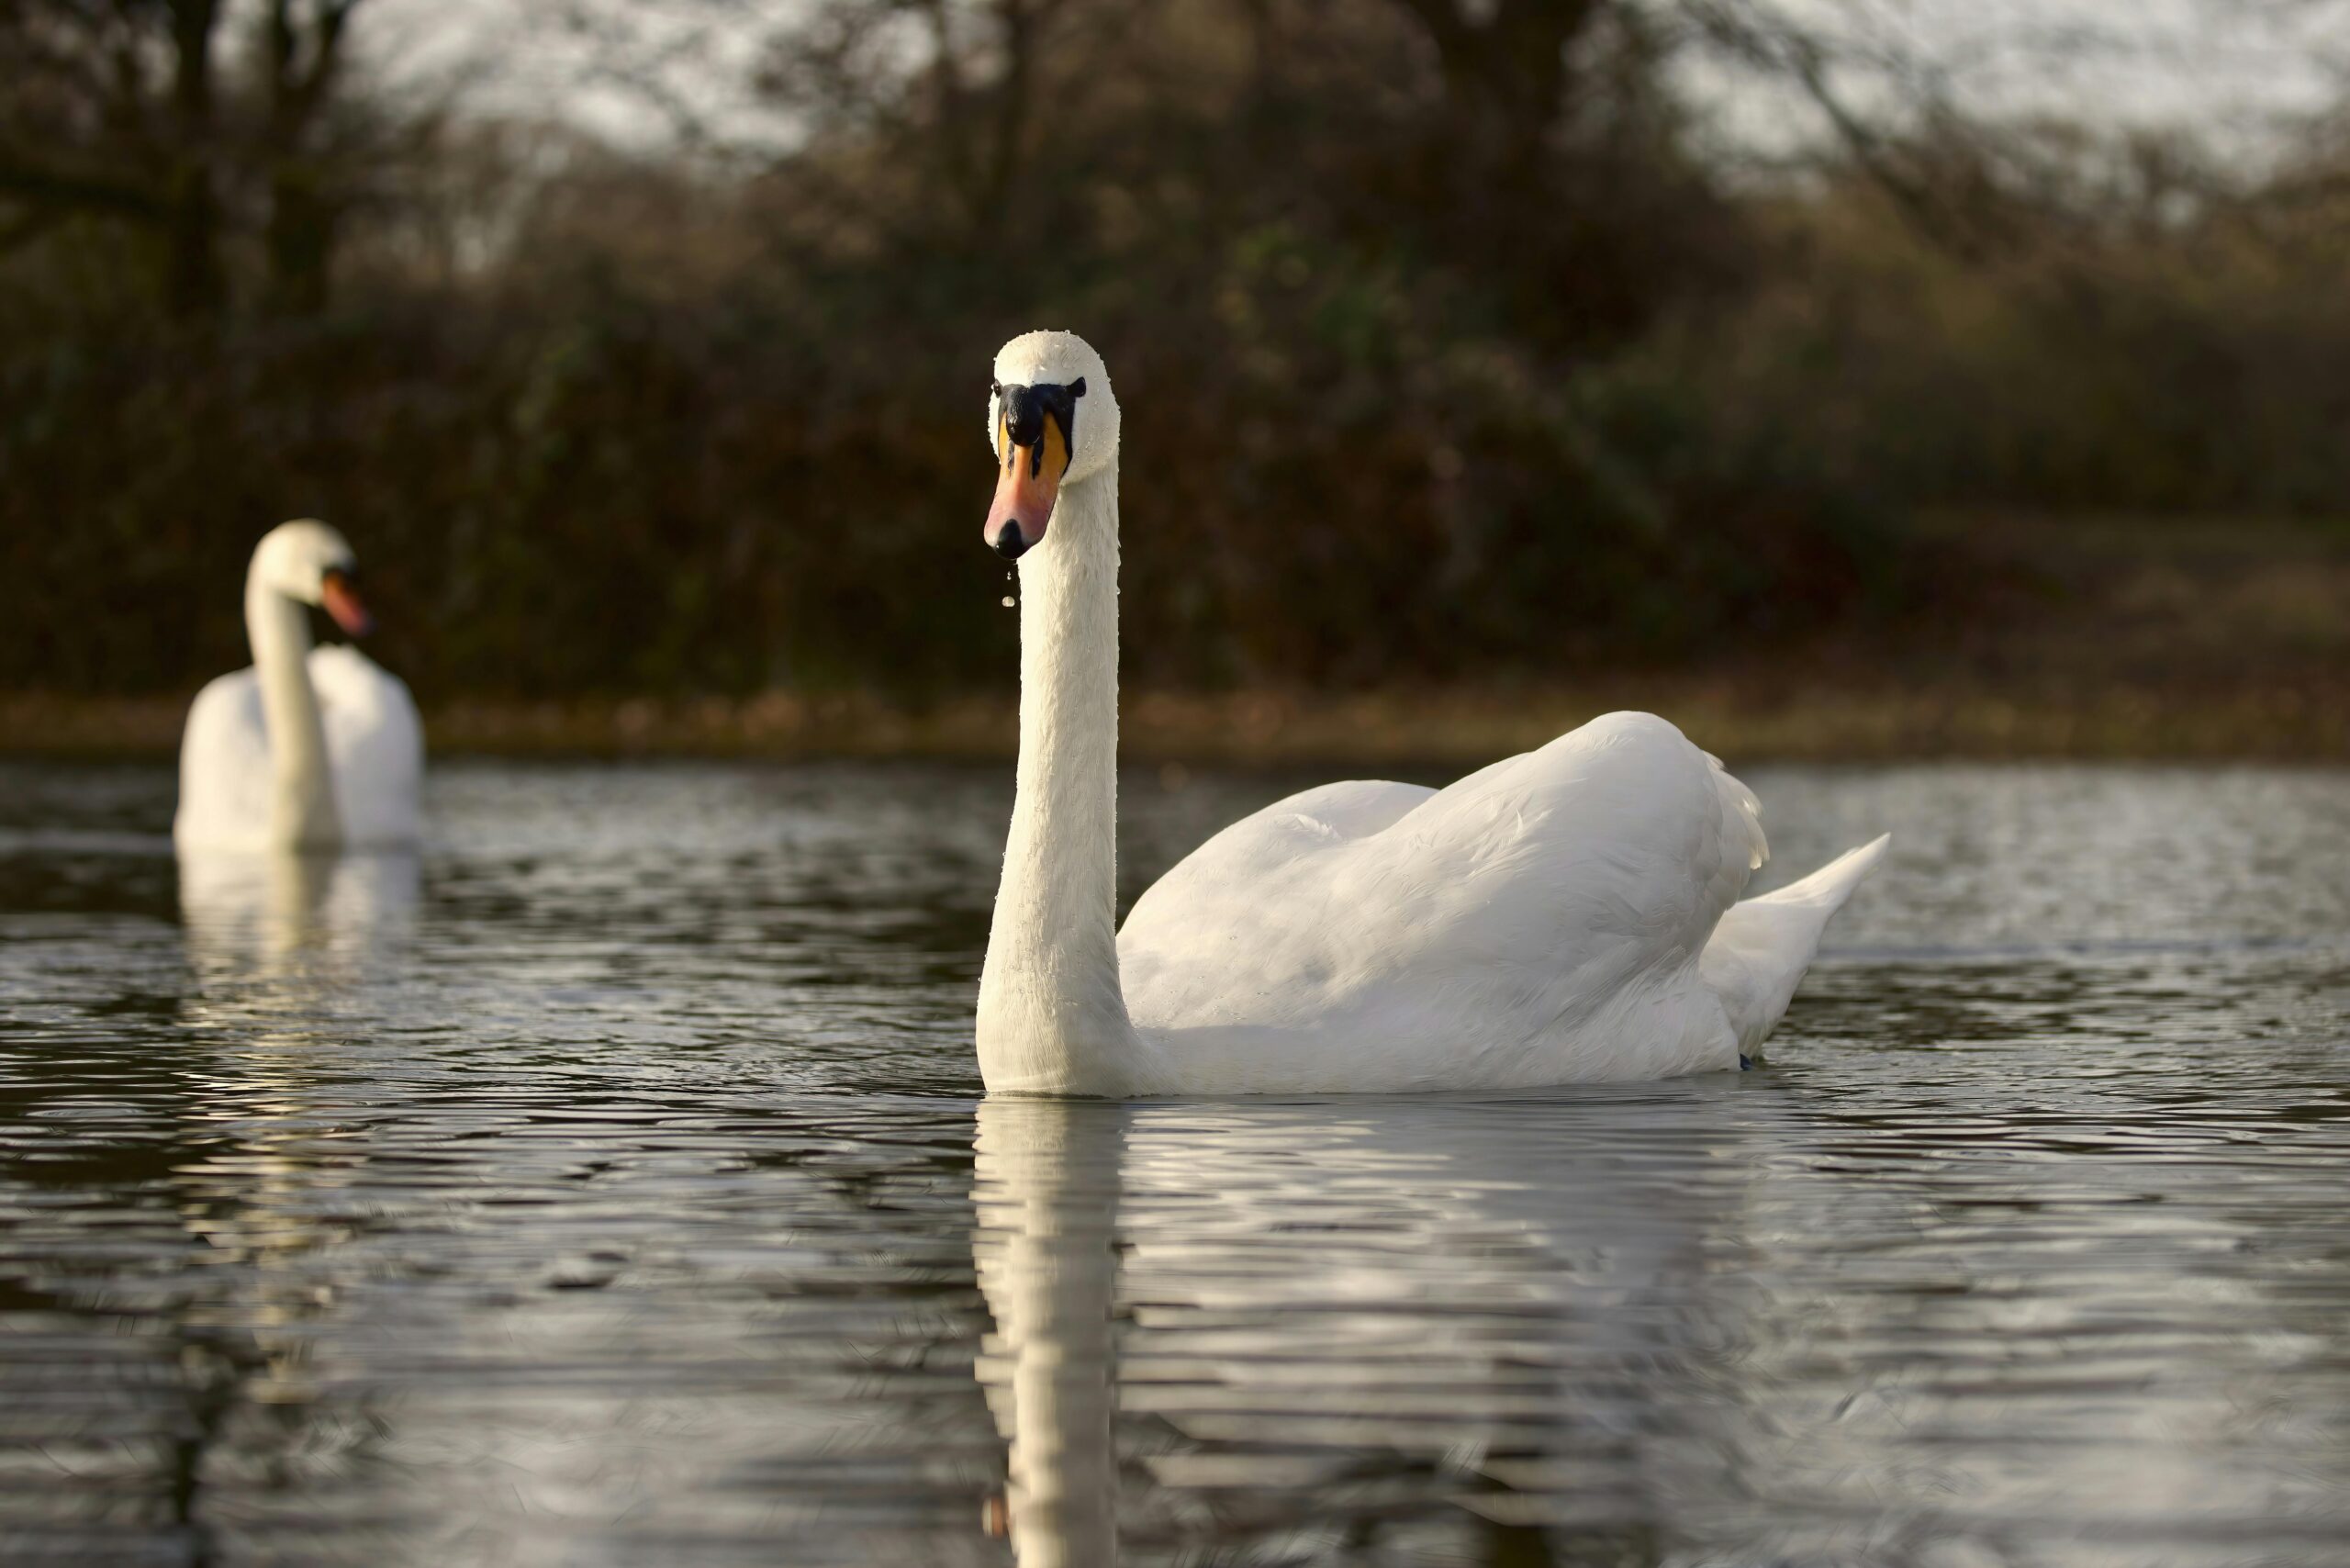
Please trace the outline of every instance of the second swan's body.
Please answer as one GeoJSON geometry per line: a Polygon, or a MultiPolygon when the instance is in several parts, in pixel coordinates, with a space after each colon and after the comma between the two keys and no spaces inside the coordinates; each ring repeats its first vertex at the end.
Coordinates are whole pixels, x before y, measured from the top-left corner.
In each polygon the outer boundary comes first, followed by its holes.
{"type": "Polygon", "coordinates": [[[988,542],[1021,563],[1023,674],[1018,799],[981,987],[977,1044],[990,1091],[1102,1095],[1417,1091],[1639,1079],[1734,1068],[1778,1020],[1815,952],[1823,927],[1883,853],[1881,838],[1772,896],[1736,902],[1766,852],[1754,796],[1662,718],[1615,713],[1438,790],[1383,781],[1332,784],[1289,798],[1223,831],[1168,873],[1114,932],[1118,410],[1098,355],[1072,334],[1039,331],[1013,341],[999,355],[989,423],[1002,474],[988,542]]]}
{"type": "Polygon", "coordinates": [[[248,570],[244,606],[253,666],[216,678],[198,693],[186,721],[181,754],[181,790],[173,836],[185,853],[334,852],[414,848],[420,835],[422,735],[416,708],[405,685],[351,645],[312,646],[308,609],[323,608],[352,635],[365,629],[368,618],[352,585],[356,559],[340,532],[315,520],[297,520],[271,530],[256,549],[248,570]]]}

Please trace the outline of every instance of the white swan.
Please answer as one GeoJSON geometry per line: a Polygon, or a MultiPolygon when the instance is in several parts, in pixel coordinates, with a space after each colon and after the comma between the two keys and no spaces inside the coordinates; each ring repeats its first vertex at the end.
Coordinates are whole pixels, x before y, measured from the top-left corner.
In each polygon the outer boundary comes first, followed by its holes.
{"type": "Polygon", "coordinates": [[[1149,889],[1114,931],[1119,412],[1101,358],[1076,335],[1046,330],[1017,337],[998,353],[988,429],[1001,476],[984,537],[1020,566],[1022,690],[1016,802],[979,992],[976,1033],[980,1070],[990,1092],[1087,1095],[1424,1091],[1651,1078],[1736,1067],[1782,1014],[1831,915],[1884,852],[1882,837],[1775,894],[1733,905],[1766,850],[1753,795],[1662,718],[1615,713],[1437,791],[1389,781],[1337,783],[1288,798],[1222,831],[1149,889]]]}
{"type": "Polygon", "coordinates": [[[367,617],[352,586],[355,555],[340,533],[321,521],[300,520],[282,524],[262,538],[249,566],[243,603],[253,666],[214,679],[198,694],[189,712],[181,752],[181,789],[173,837],[180,851],[332,850],[408,846],[420,837],[422,743],[417,711],[404,684],[350,645],[312,646],[307,609],[322,607],[353,635],[367,630],[367,617]]]}

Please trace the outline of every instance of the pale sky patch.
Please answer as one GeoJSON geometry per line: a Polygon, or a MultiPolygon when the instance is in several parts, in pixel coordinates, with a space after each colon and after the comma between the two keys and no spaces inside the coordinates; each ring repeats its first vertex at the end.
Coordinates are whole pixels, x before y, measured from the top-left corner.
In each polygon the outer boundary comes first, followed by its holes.
{"type": "MultiPolygon", "coordinates": [[[[2230,155],[2256,156],[2288,130],[2335,107],[2350,80],[2350,0],[1748,0],[1748,10],[1804,25],[1848,62],[1834,79],[1861,106],[1880,109],[1897,101],[1898,90],[1870,61],[1907,61],[1960,108],[1997,118],[2067,119],[2094,130],[2188,131],[2230,155]]],[[[362,44],[394,89],[447,95],[482,114],[549,117],[648,151],[680,143],[695,126],[731,146],[755,151],[789,145],[790,121],[759,98],[752,77],[767,39],[822,0],[370,0],[362,44]],[[609,67],[618,58],[641,80],[627,83],[609,67]]],[[[1819,135],[1820,120],[1796,92],[1699,60],[1684,68],[1684,85],[1723,146],[1764,158],[1799,150],[1819,135]]]]}

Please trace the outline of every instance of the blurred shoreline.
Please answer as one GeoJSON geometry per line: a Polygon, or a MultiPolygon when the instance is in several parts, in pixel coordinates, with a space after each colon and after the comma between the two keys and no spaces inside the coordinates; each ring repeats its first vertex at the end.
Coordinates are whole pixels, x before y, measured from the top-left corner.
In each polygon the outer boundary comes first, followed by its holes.
{"type": "MultiPolygon", "coordinates": [[[[1912,618],[1673,667],[1567,670],[1551,678],[1366,683],[1348,691],[1262,681],[1218,691],[1181,690],[1127,672],[1121,745],[1130,761],[1209,764],[1471,767],[1538,745],[1601,711],[1633,707],[1666,715],[1700,745],[1733,761],[2042,758],[2350,762],[2350,538],[2339,522],[1950,513],[1921,521],[1911,536],[1919,549],[1961,542],[2004,588],[1984,612],[1956,623],[1912,618]]],[[[889,757],[1002,760],[1013,755],[1016,694],[1006,689],[923,698],[848,685],[747,695],[444,696],[390,649],[380,656],[417,686],[433,754],[560,757],[889,757]]],[[[173,696],[0,692],[0,756],[157,758],[174,756],[192,689],[173,696]]]]}
{"type": "MultiPolygon", "coordinates": [[[[2349,94],[2270,121],[2262,148],[2175,105],[2151,118],[2070,85],[2142,51],[2130,26],[2053,32],[2012,16],[1968,23],[2013,66],[2069,84],[2045,118],[1953,90],[1925,31],[1849,28],[1840,9],[1639,0],[908,6],[899,0],[579,6],[576,90],[642,96],[656,119],[731,84],[792,133],[628,137],[566,113],[428,94],[397,50],[352,44],[350,0],[310,6],[0,5],[0,753],[166,754],[199,681],[248,662],[240,587],[262,532],[294,516],[331,521],[364,563],[375,658],[420,694],[441,753],[1005,756],[1013,737],[1013,572],[978,543],[989,355],[1013,332],[1048,323],[1081,329],[1117,375],[1125,681],[1135,701],[1128,748],[1141,757],[1481,760],[1620,704],[1664,711],[1726,756],[2336,756],[2350,655],[2349,94]]],[[[2165,26],[2199,68],[2261,28],[2211,8],[2165,26]]]]}
{"type": "MultiPolygon", "coordinates": [[[[1257,766],[1295,763],[1472,765],[1530,748],[1602,711],[1636,707],[1665,714],[1705,748],[1737,760],[2109,759],[2350,763],[2350,678],[2176,686],[2121,683],[2089,689],[2020,691],[1976,684],[1830,683],[1816,678],[1662,676],[1606,678],[1539,689],[1450,688],[1330,695],[1270,689],[1209,694],[1133,692],[1123,706],[1121,748],[1127,760],[1257,766]]],[[[1015,748],[1016,709],[1010,696],[965,698],[917,706],[869,695],[769,693],[751,698],[453,701],[427,711],[428,741],[433,755],[567,758],[694,757],[1008,759],[1015,748]]],[[[185,700],[0,695],[0,757],[161,759],[176,755],[185,700]]]]}

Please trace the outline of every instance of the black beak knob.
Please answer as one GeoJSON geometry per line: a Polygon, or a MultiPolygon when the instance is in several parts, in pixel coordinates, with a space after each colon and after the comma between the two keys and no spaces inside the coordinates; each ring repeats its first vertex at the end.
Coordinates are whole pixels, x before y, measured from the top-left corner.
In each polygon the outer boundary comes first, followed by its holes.
{"type": "Polygon", "coordinates": [[[992,546],[1000,554],[1008,559],[1017,559],[1028,546],[1016,520],[1008,520],[1000,532],[992,546]]]}

